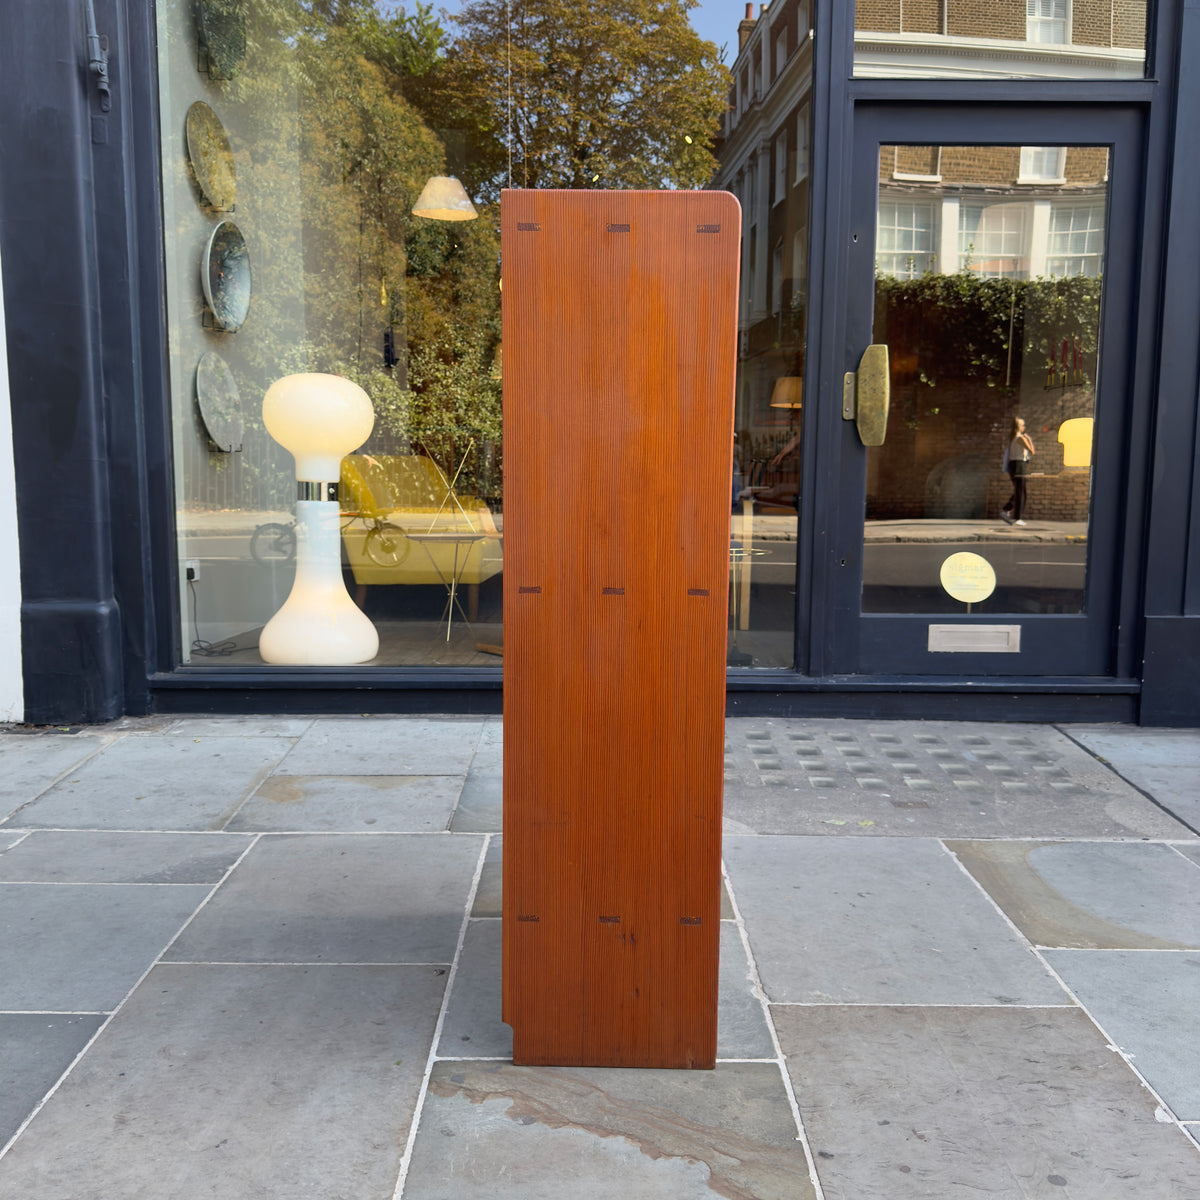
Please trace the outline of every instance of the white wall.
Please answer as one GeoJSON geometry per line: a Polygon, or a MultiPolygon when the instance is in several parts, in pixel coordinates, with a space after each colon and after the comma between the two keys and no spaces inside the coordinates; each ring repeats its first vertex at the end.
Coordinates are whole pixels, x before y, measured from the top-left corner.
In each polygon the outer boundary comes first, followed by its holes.
{"type": "Polygon", "coordinates": [[[11,415],[3,305],[0,302],[0,721],[21,721],[24,715],[21,658],[20,627],[21,593],[11,415]]]}

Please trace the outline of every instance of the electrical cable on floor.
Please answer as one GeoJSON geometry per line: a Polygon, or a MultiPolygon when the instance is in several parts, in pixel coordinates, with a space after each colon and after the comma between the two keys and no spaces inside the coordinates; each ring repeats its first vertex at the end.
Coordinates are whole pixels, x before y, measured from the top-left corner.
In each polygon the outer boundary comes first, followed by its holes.
{"type": "Polygon", "coordinates": [[[200,638],[198,634],[197,598],[194,580],[187,580],[191,598],[193,631],[196,635],[190,647],[192,654],[209,657],[229,657],[239,649],[238,643],[234,640],[228,639],[216,643],[212,643],[200,638]]]}

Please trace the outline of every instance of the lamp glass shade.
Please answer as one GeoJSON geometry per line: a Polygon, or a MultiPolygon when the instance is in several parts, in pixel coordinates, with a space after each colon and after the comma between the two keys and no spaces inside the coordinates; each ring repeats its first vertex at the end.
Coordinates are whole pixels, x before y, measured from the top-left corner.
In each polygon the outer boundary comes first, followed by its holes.
{"type": "Polygon", "coordinates": [[[436,220],[453,221],[473,220],[479,215],[458,178],[447,176],[433,176],[428,180],[412,210],[414,215],[436,220]]]}
{"type": "Polygon", "coordinates": [[[374,422],[374,411],[369,396],[358,385],[339,376],[315,373],[287,375],[270,386],[263,400],[263,420],[269,434],[295,457],[297,480],[337,482],[340,478],[342,458],[360,446],[370,435],[374,422]]]}
{"type": "Polygon", "coordinates": [[[792,377],[780,377],[775,381],[769,406],[773,408],[798,409],[802,408],[802,378],[798,376],[792,377]]]}

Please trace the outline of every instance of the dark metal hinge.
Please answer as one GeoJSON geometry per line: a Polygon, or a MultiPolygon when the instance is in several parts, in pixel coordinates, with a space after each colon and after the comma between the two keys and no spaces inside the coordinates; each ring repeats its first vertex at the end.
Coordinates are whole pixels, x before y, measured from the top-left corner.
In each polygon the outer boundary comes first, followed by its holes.
{"type": "Polygon", "coordinates": [[[111,96],[108,72],[108,38],[97,33],[93,0],[84,0],[87,29],[86,34],[89,71],[96,76],[100,110],[107,113],[111,108],[111,96]]]}

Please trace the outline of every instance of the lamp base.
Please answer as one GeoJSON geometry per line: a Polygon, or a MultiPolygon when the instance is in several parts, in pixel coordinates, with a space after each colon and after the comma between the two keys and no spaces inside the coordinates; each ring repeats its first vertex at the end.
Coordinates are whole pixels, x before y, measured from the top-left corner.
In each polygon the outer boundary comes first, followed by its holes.
{"type": "Polygon", "coordinates": [[[264,662],[275,664],[308,665],[348,665],[366,662],[377,655],[379,647],[378,633],[373,624],[352,601],[339,577],[340,598],[335,594],[322,598],[307,595],[296,599],[296,590],[262,630],[259,643],[259,652],[264,662]]]}
{"type": "Polygon", "coordinates": [[[334,501],[298,501],[296,506],[297,522],[297,570],[290,596],[262,630],[258,652],[266,663],[298,665],[347,665],[365,662],[377,656],[379,645],[378,633],[369,618],[357,607],[347,592],[341,571],[339,529],[339,504],[334,501]]]}

